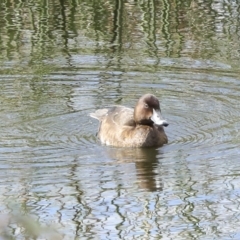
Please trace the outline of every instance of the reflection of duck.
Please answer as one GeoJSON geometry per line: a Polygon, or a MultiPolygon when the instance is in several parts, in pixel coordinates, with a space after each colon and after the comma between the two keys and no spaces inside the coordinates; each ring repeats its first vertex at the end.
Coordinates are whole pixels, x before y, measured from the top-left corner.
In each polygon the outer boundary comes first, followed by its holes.
{"type": "Polygon", "coordinates": [[[145,160],[143,161],[138,161],[135,163],[137,172],[138,183],[141,188],[150,191],[162,191],[163,187],[161,176],[159,172],[159,167],[160,169],[159,162],[157,156],[159,153],[157,150],[153,149],[141,149],[144,150],[141,154],[145,156],[145,160]]]}
{"type": "MultiPolygon", "coordinates": [[[[159,154],[161,154],[159,151],[153,148],[106,148],[108,155],[113,159],[117,160],[118,163],[131,163],[129,162],[135,163],[137,181],[139,188],[150,191],[161,191],[163,187],[162,184],[161,176],[159,172],[159,154]]],[[[127,174],[127,169],[123,174],[127,174]]],[[[124,179],[128,179],[128,177],[124,177],[124,179]]],[[[129,171],[129,165],[127,165],[128,169],[129,171]]]]}
{"type": "Polygon", "coordinates": [[[163,128],[163,126],[168,126],[168,123],[161,117],[161,113],[160,106],[158,99],[153,95],[149,94],[144,94],[138,101],[134,109],[129,108],[122,106],[115,106],[109,109],[102,109],[98,110],[94,113],[91,113],[90,116],[99,120],[100,124],[98,135],[100,139],[103,144],[115,146],[120,147],[144,147],[161,146],[169,141],[168,140],[163,128]]]}

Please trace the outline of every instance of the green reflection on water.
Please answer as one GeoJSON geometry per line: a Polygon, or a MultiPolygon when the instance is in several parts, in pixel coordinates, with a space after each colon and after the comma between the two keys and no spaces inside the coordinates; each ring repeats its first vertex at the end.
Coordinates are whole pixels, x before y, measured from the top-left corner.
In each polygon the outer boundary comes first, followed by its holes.
{"type": "Polygon", "coordinates": [[[235,61],[239,59],[239,41],[237,41],[239,32],[239,20],[238,16],[239,10],[234,2],[227,5],[223,3],[215,4],[205,0],[199,4],[195,1],[156,1],[150,0],[146,1],[124,2],[119,0],[113,1],[58,1],[9,1],[5,0],[0,2],[0,35],[1,61],[16,61],[21,64],[32,63],[38,63],[43,60],[64,57],[71,66],[70,58],[74,54],[103,54],[110,59],[116,56],[118,61],[111,61],[111,64],[123,64],[121,56],[128,56],[140,64],[139,60],[148,57],[155,59],[155,65],[159,64],[159,59],[163,57],[179,58],[184,57],[214,59],[220,59],[224,62],[235,61]]]}

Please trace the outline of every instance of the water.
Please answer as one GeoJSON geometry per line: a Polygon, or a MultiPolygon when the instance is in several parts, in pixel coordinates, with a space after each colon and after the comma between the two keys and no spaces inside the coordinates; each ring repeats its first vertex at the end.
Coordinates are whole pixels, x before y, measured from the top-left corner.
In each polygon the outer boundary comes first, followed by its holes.
{"type": "MultiPolygon", "coordinates": [[[[239,66],[239,3],[224,1],[175,2],[137,1],[74,1],[57,3],[50,1],[35,2],[9,1],[0,2],[0,86],[0,175],[1,229],[18,240],[37,235],[39,239],[216,239],[240,239],[240,222],[239,205],[240,187],[239,138],[240,120],[239,103],[240,87],[239,66]],[[134,106],[138,98],[145,93],[153,93],[160,99],[163,116],[171,123],[165,130],[170,143],[160,148],[144,149],[118,148],[102,146],[96,136],[98,122],[88,116],[89,112],[114,104],[134,106]],[[42,236],[46,231],[56,232],[58,236],[52,235],[42,236]],[[24,222],[19,216],[27,216],[30,222],[24,222]],[[37,225],[32,228],[32,221],[37,225]]],[[[8,239],[2,232],[1,239],[8,239]]]]}

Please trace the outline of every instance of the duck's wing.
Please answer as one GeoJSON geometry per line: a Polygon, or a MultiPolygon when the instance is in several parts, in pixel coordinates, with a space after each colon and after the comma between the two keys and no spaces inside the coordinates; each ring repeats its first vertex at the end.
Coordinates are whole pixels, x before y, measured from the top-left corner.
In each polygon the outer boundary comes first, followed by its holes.
{"type": "Polygon", "coordinates": [[[119,127],[122,126],[134,126],[135,124],[135,120],[134,122],[133,115],[134,109],[123,106],[117,105],[112,107],[108,109],[101,109],[97,110],[94,112],[89,114],[90,116],[91,117],[96,119],[102,122],[102,121],[107,122],[110,124],[112,124],[119,127]]]}
{"type": "Polygon", "coordinates": [[[134,110],[131,108],[130,108],[123,106],[114,106],[107,112],[107,116],[109,122],[110,121],[115,125],[119,127],[124,126],[134,126],[135,124],[135,122],[133,118],[133,114],[134,110]]]}
{"type": "Polygon", "coordinates": [[[100,121],[99,128],[97,135],[102,143],[108,145],[120,146],[123,145],[123,144],[125,137],[128,137],[126,133],[128,133],[129,129],[133,128],[135,126],[135,122],[133,118],[134,109],[133,111],[133,109],[122,106],[114,106],[109,109],[102,109],[98,110],[95,112],[90,114],[90,116],[99,120],[100,121]]]}

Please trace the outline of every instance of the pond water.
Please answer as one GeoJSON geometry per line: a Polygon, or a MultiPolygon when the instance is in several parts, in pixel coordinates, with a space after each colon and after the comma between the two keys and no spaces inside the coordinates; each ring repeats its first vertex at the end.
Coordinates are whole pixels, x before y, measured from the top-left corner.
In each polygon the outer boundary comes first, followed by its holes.
{"type": "Polygon", "coordinates": [[[56,2],[48,0],[37,1],[3,0],[0,4],[0,103],[0,182],[0,217],[1,239],[25,239],[29,237],[40,239],[202,239],[240,239],[240,131],[239,97],[240,93],[240,40],[239,3],[235,1],[156,1],[152,0],[142,1],[90,1],[78,0],[56,2]],[[94,110],[115,104],[119,104],[133,107],[139,97],[146,93],[154,93],[161,102],[162,113],[170,124],[165,130],[170,142],[160,148],[140,149],[107,147],[100,144],[96,136],[99,123],[87,115],[94,110]],[[55,233],[44,236],[50,230],[55,233]]]}

